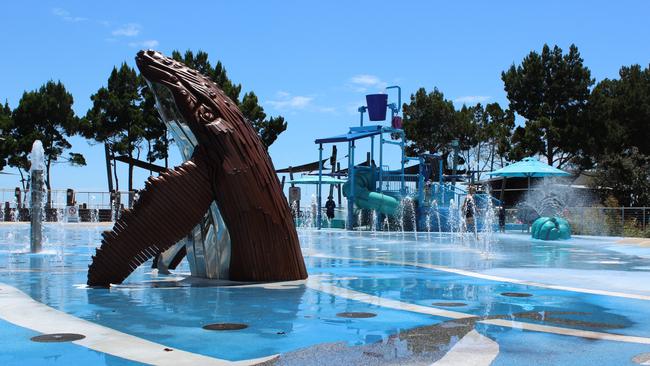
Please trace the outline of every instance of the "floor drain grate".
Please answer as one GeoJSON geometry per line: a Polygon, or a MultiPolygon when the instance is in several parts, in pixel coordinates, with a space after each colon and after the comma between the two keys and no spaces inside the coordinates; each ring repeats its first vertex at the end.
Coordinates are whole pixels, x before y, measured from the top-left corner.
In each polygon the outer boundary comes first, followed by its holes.
{"type": "Polygon", "coordinates": [[[45,334],[37,336],[30,338],[33,342],[42,342],[46,343],[51,342],[68,342],[80,340],[85,338],[85,336],[80,334],[68,333],[56,333],[52,334],[45,334]]]}
{"type": "Polygon", "coordinates": [[[378,314],[367,312],[344,312],[336,314],[337,317],[350,318],[371,318],[376,316],[378,314]]]}
{"type": "Polygon", "coordinates": [[[514,292],[505,292],[500,294],[503,296],[512,297],[530,297],[534,295],[528,293],[514,292]]]}
{"type": "Polygon", "coordinates": [[[248,325],[239,323],[216,323],[212,324],[208,324],[203,326],[202,328],[206,330],[220,331],[235,330],[239,330],[243,329],[248,328],[248,325]]]}
{"type": "Polygon", "coordinates": [[[447,307],[460,307],[467,306],[467,304],[466,303],[458,302],[436,302],[431,304],[434,306],[447,307]]]}

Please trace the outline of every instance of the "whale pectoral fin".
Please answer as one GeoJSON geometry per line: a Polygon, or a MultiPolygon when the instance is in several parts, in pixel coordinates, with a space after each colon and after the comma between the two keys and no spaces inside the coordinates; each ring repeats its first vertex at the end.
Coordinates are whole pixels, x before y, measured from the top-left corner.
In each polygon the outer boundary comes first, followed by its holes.
{"type": "Polygon", "coordinates": [[[214,199],[208,166],[200,155],[194,158],[175,168],[161,173],[159,177],[150,177],[132,210],[125,210],[121,218],[117,220],[112,230],[104,233],[101,247],[97,249],[88,271],[88,286],[107,286],[120,283],[141,264],[170,247],[189,233],[205,214],[214,199]]]}

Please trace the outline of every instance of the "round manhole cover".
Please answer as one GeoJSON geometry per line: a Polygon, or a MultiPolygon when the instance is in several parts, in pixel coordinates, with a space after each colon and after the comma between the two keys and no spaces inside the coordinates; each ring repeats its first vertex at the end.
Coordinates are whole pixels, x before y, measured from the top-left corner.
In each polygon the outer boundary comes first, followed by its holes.
{"type": "Polygon", "coordinates": [[[434,306],[447,307],[460,307],[467,306],[467,304],[466,303],[458,302],[436,302],[431,304],[434,306]]]}
{"type": "Polygon", "coordinates": [[[344,312],[336,314],[337,317],[350,318],[371,318],[376,316],[376,314],[375,313],[363,312],[344,312]]]}
{"type": "Polygon", "coordinates": [[[31,338],[32,341],[37,342],[69,342],[84,339],[85,337],[84,335],[71,333],[55,333],[53,334],[45,334],[37,336],[31,338]]]}
{"type": "Polygon", "coordinates": [[[235,330],[239,330],[244,329],[248,327],[248,325],[239,323],[216,323],[212,324],[208,324],[203,326],[202,328],[206,330],[220,331],[235,330]]]}
{"type": "Polygon", "coordinates": [[[505,292],[500,294],[503,296],[512,297],[521,297],[519,298],[526,297],[530,297],[533,295],[528,293],[514,292],[505,292]]]}

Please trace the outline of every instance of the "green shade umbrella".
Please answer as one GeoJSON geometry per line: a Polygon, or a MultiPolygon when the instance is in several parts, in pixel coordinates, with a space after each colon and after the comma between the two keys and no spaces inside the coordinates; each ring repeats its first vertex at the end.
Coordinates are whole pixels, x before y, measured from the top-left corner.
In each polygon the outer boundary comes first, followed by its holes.
{"type": "Polygon", "coordinates": [[[528,177],[528,189],[530,189],[530,177],[549,177],[570,176],[571,174],[562,170],[541,162],[535,158],[531,157],[527,157],[522,160],[492,172],[487,175],[504,177],[504,179],[510,177],[528,177]]]}
{"type": "Polygon", "coordinates": [[[488,175],[506,177],[538,177],[561,176],[570,176],[571,174],[564,171],[541,162],[535,158],[530,157],[522,159],[524,160],[509,165],[498,170],[488,173],[488,175]]]}

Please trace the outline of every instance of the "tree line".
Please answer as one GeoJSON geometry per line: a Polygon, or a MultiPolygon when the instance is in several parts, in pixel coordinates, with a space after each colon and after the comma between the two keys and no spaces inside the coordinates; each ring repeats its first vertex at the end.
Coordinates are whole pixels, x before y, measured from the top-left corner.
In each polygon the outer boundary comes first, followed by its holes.
{"type": "MultiPolygon", "coordinates": [[[[42,140],[46,158],[45,185],[51,190],[51,167],[53,163],[66,163],[82,166],[87,164],[82,154],[71,152],[64,153],[72,148],[68,138],[78,135],[105,146],[107,159],[112,161],[113,178],[116,184],[114,189],[119,190],[119,180],[116,167],[116,157],[128,157],[128,190],[133,190],[133,158],[151,163],[164,159],[166,168],[170,139],[166,127],[155,109],[155,99],[145,80],[134,68],[123,62],[119,67],[114,67],[108,78],[106,86],[102,86],[91,96],[92,106],[84,116],[77,116],[72,109],[73,97],[60,81],[48,81],[36,90],[24,92],[16,108],[12,110],[6,101],[0,109],[0,171],[7,166],[18,169],[24,190],[26,186],[26,174],[29,169],[28,155],[34,140],[42,140]]],[[[254,127],[266,147],[270,146],[288,126],[283,116],[270,117],[265,113],[254,92],[247,92],[240,98],[242,86],[230,80],[220,60],[212,67],[207,53],[202,51],[194,52],[188,50],[183,54],[175,50],[171,57],[208,76],[238,105],[242,113],[254,127]]]]}
{"type": "Polygon", "coordinates": [[[560,47],[544,45],[541,52],[531,51],[518,65],[514,64],[500,74],[509,103],[506,109],[495,103],[457,108],[436,88],[429,92],[423,88],[416,91],[404,105],[404,127],[410,153],[439,153],[446,165],[453,150],[452,141],[457,140],[463,163],[480,178],[482,173],[528,156],[536,156],[551,165],[592,176],[592,186],[609,202],[626,206],[650,206],[650,65],[644,69],[640,65],[622,66],[617,79],[604,79],[596,84],[575,45],[571,45],[565,54],[560,47]]]}
{"type": "MultiPolygon", "coordinates": [[[[607,198],[625,206],[650,206],[650,66],[631,65],[621,67],[618,79],[605,79],[596,83],[575,45],[571,45],[566,54],[560,47],[544,45],[541,52],[532,51],[518,64],[512,65],[500,74],[509,103],[505,108],[496,103],[467,105],[458,108],[435,87],[431,92],[422,87],[410,96],[410,101],[403,105],[405,130],[410,154],[439,153],[446,165],[457,141],[462,163],[480,179],[481,174],[527,156],[537,156],[554,166],[593,175],[593,186],[607,198]]],[[[27,156],[35,139],[42,139],[46,155],[46,186],[50,188],[50,167],[55,161],[84,166],[85,160],[81,154],[67,151],[72,147],[66,138],[78,134],[107,147],[107,159],[113,160],[113,173],[118,190],[119,183],[115,167],[116,155],[147,161],[167,160],[169,140],[165,126],[155,110],[155,100],[143,78],[132,68],[124,63],[110,72],[107,84],[91,96],[92,106],[83,117],[76,116],[72,109],[73,99],[61,82],[49,81],[38,89],[24,93],[15,110],[6,103],[0,109],[0,170],[6,166],[17,168],[23,179],[28,167],[27,156]]],[[[221,61],[211,66],[207,53],[187,51],[183,54],[175,50],[171,57],[209,76],[233,100],[257,131],[263,143],[269,147],[288,126],[282,116],[268,117],[254,92],[245,93],[240,100],[241,86],[230,80],[221,61]]],[[[129,162],[128,189],[132,189],[133,164],[129,162]]]]}

